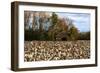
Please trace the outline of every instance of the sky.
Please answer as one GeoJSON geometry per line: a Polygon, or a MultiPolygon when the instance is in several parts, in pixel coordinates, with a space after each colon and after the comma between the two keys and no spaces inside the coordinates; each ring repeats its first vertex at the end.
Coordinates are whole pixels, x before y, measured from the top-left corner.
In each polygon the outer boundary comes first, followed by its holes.
{"type": "Polygon", "coordinates": [[[63,18],[67,18],[66,17],[71,19],[72,20],[74,25],[76,26],[74,27],[77,27],[80,32],[85,32],[90,31],[90,14],[86,13],[66,13],[68,12],[64,13],[60,12],[61,13],[56,13],[59,17],[63,18]]]}

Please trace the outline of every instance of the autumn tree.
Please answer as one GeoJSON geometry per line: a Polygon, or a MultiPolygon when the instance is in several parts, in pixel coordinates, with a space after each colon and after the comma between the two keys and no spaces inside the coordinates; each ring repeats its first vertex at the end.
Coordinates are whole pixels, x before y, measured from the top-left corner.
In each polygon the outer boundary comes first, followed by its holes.
{"type": "Polygon", "coordinates": [[[53,24],[52,25],[49,30],[49,33],[48,31],[50,39],[55,40],[56,40],[57,37],[61,38],[59,39],[65,38],[67,40],[77,40],[78,38],[78,30],[74,25],[72,21],[72,20],[67,18],[67,20],[63,18],[58,18],[57,14],[56,13],[52,13],[51,19],[53,24]],[[63,38],[63,36],[64,36],[64,37],[63,38]]]}

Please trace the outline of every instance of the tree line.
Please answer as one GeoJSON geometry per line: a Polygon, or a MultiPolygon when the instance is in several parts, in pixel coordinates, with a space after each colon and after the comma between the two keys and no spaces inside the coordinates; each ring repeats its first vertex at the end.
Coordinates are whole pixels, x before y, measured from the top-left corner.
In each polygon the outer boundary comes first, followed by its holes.
{"type": "Polygon", "coordinates": [[[24,14],[24,23],[25,27],[24,29],[25,35],[24,33],[25,39],[25,41],[39,40],[42,41],[46,40],[51,41],[68,41],[83,40],[90,40],[90,31],[86,32],[81,32],[77,29],[79,28],[74,27],[76,26],[74,25],[72,20],[66,17],[67,18],[61,18],[56,14],[58,13],[53,12],[50,14],[46,12],[34,12],[26,11],[24,14]]]}

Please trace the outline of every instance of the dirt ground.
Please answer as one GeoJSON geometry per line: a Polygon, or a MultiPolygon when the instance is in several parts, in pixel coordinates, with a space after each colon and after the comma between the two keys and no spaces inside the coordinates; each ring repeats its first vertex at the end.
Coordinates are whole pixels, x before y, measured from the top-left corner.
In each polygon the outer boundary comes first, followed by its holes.
{"type": "Polygon", "coordinates": [[[80,59],[86,59],[90,58],[90,41],[84,40],[79,41],[81,40],[77,41],[25,41],[24,44],[24,60],[25,62],[38,61],[44,61],[59,60],[65,60],[80,59]]]}

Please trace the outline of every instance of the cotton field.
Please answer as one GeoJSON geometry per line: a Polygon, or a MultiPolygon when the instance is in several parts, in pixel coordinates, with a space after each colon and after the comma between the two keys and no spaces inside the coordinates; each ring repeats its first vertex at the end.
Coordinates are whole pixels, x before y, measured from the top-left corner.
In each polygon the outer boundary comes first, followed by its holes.
{"type": "Polygon", "coordinates": [[[80,59],[86,59],[90,58],[90,41],[86,40],[80,40],[76,41],[25,41],[24,44],[24,60],[25,62],[40,61],[45,61],[60,60],[65,60],[80,59]]]}

